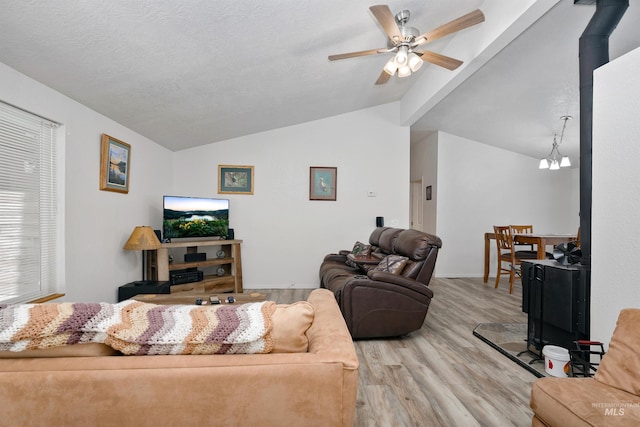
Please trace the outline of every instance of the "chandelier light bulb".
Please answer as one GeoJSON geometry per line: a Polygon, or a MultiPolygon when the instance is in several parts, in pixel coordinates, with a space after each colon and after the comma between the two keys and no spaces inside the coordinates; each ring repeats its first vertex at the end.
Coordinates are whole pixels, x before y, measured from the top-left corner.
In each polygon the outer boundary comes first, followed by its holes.
{"type": "Polygon", "coordinates": [[[563,156],[560,163],[560,167],[570,167],[571,165],[571,164],[570,160],[568,156],[563,156]]]}
{"type": "Polygon", "coordinates": [[[554,161],[553,159],[549,168],[551,170],[558,170],[560,167],[558,161],[554,159],[554,161]]]}
{"type": "Polygon", "coordinates": [[[549,167],[549,163],[546,158],[542,159],[541,158],[539,165],[539,169],[548,169],[549,167]]]}

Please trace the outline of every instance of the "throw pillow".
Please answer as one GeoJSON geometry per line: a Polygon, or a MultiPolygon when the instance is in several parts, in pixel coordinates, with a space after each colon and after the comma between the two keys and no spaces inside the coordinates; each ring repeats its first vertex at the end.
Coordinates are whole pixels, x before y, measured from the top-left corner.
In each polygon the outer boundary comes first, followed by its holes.
{"type": "Polygon", "coordinates": [[[397,255],[388,255],[380,261],[380,263],[372,270],[379,271],[388,272],[394,274],[400,274],[402,270],[408,261],[408,257],[397,255]]]}
{"type": "Polygon", "coordinates": [[[354,244],[354,246],[351,253],[357,258],[364,258],[369,256],[371,250],[371,246],[358,241],[354,244]]]}
{"type": "Polygon", "coordinates": [[[271,333],[274,345],[272,353],[302,353],[308,351],[308,338],[306,333],[313,322],[315,313],[314,308],[311,304],[305,301],[301,301],[295,303],[286,305],[282,304],[277,305],[272,317],[273,326],[271,333]]]}
{"type": "Polygon", "coordinates": [[[369,258],[371,251],[371,246],[363,243],[358,240],[354,245],[352,252],[347,255],[347,259],[345,262],[345,264],[351,267],[357,268],[358,266],[354,259],[363,258],[369,258]]]}

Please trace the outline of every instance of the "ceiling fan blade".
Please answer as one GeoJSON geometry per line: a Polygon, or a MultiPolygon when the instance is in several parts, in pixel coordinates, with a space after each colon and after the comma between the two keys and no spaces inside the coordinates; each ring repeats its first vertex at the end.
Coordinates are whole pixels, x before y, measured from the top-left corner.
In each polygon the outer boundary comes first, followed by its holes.
{"type": "Polygon", "coordinates": [[[419,52],[416,51],[415,53],[420,56],[422,60],[445,68],[450,70],[454,70],[464,63],[461,61],[450,57],[429,51],[419,52]]]}
{"type": "Polygon", "coordinates": [[[370,55],[380,53],[384,53],[388,51],[388,49],[384,48],[382,49],[374,49],[362,51],[353,52],[341,54],[331,55],[328,56],[328,59],[332,61],[350,58],[370,55]]]}
{"type": "Polygon", "coordinates": [[[403,37],[392,13],[387,5],[375,5],[370,7],[371,11],[382,26],[385,31],[389,37],[395,44],[403,39],[403,37]]]}
{"type": "Polygon", "coordinates": [[[379,85],[386,84],[391,77],[387,72],[383,70],[376,82],[375,85],[379,85]]]}
{"type": "Polygon", "coordinates": [[[430,42],[474,25],[484,22],[485,18],[483,13],[478,9],[471,12],[421,35],[416,38],[416,44],[419,45],[430,42]]]}

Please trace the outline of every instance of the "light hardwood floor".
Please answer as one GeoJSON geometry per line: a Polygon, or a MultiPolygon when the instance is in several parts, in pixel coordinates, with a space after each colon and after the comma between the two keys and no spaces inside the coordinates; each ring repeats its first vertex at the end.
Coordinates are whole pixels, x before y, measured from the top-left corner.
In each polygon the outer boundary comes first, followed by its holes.
{"type": "MultiPolygon", "coordinates": [[[[517,281],[513,295],[508,295],[508,279],[498,289],[475,278],[471,279],[432,279],[431,284],[434,294],[424,325],[420,330],[402,338],[356,341],[355,344],[360,363],[358,395],[355,426],[363,426],[526,426],[531,425],[532,412],[529,407],[530,386],[537,378],[471,334],[477,323],[492,322],[526,322],[526,316],[521,311],[521,287],[517,281]]],[[[268,294],[268,299],[283,303],[305,300],[310,290],[259,290],[268,294]]]]}

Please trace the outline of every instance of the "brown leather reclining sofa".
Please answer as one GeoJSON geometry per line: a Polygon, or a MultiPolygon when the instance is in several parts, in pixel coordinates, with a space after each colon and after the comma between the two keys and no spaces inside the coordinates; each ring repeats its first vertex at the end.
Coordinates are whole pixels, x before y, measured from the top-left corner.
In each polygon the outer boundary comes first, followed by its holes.
{"type": "Polygon", "coordinates": [[[435,267],[437,254],[443,243],[437,236],[415,230],[383,227],[375,228],[369,238],[370,254],[365,259],[349,257],[351,251],[343,250],[336,254],[330,254],[325,257],[320,268],[320,286],[330,290],[334,293],[353,339],[401,336],[422,328],[433,293],[428,286],[435,267]],[[375,269],[387,255],[397,255],[409,258],[403,268],[395,274],[375,269]]]}

